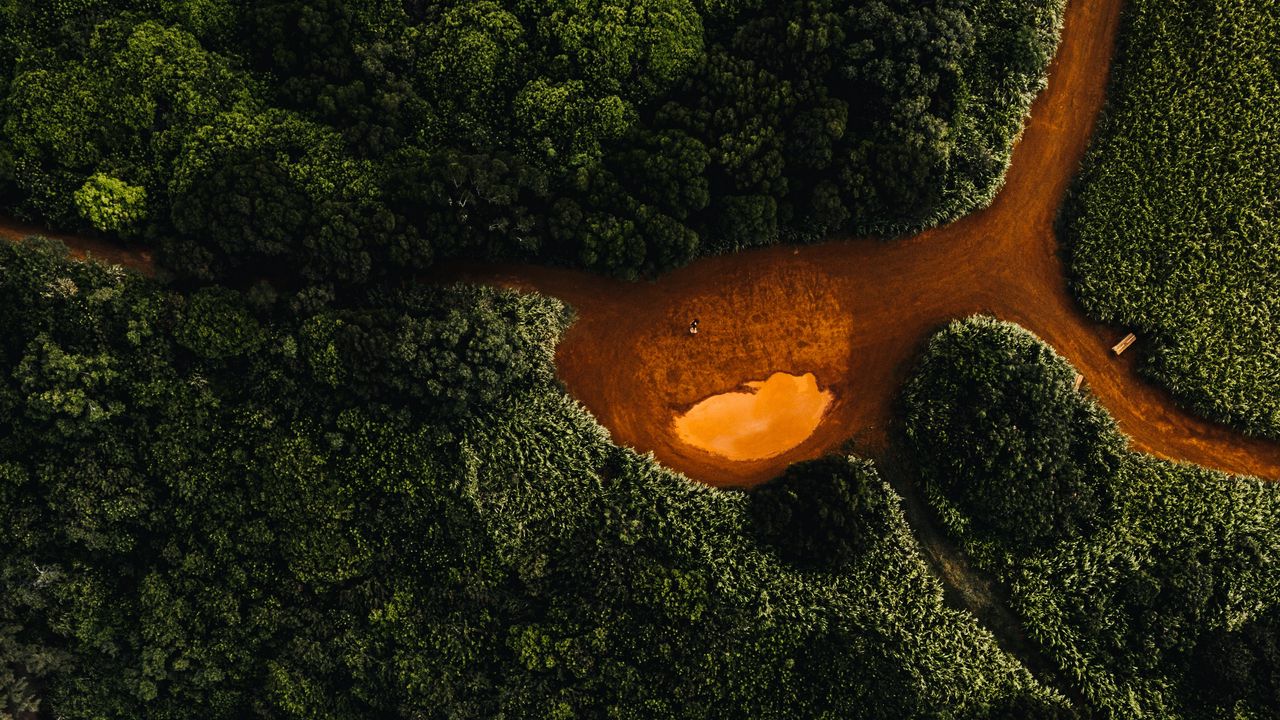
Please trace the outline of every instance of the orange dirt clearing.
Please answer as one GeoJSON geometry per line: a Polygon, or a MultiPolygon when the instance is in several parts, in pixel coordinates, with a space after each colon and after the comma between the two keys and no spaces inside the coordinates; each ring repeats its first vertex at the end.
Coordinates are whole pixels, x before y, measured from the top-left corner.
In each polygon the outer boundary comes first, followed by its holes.
{"type": "MultiPolygon", "coordinates": [[[[1119,422],[1135,449],[1237,473],[1280,481],[1280,443],[1248,437],[1179,409],[1167,392],[1145,381],[1134,371],[1142,342],[1118,359],[1109,350],[1128,330],[1091,323],[1069,294],[1053,225],[1057,210],[1082,157],[1103,101],[1121,8],[1120,0],[1072,0],[1068,5],[1062,38],[1045,90],[1035,101],[1001,191],[991,206],[947,226],[891,242],[858,239],[801,247],[782,246],[702,259],[650,283],[628,283],[574,271],[536,266],[449,268],[447,277],[532,289],[567,301],[579,314],[557,350],[557,372],[568,390],[610,430],[616,442],[644,451],[694,479],[718,486],[750,486],[774,477],[789,464],[835,450],[852,437],[859,453],[875,457],[886,447],[894,400],[926,338],[949,320],[981,312],[1021,324],[1040,336],[1081,370],[1087,386],[1119,422]],[[787,451],[759,459],[733,460],[682,440],[672,419],[710,397],[739,390],[745,381],[777,374],[814,375],[833,398],[815,431],[787,451]],[[691,338],[687,327],[694,316],[701,320],[698,336],[691,338]]],[[[76,251],[150,271],[150,258],[78,238],[63,238],[76,251]]],[[[4,234],[11,237],[33,233],[13,225],[4,234]]]]}

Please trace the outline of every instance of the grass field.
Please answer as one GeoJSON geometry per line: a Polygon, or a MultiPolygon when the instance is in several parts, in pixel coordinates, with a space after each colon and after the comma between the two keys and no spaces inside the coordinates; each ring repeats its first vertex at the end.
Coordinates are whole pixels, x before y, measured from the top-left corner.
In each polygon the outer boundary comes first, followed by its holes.
{"type": "Polygon", "coordinates": [[[1197,410],[1256,434],[1280,438],[1280,52],[1280,6],[1266,0],[1135,0],[1128,5],[1108,108],[1065,216],[1065,237],[1077,296],[1094,317],[1135,328],[1147,353],[1147,371],[1197,410]]]}

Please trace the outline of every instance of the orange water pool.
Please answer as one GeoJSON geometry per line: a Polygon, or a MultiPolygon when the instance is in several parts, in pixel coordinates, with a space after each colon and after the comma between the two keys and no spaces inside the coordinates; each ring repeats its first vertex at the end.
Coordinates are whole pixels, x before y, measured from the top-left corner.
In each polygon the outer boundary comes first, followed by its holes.
{"type": "Polygon", "coordinates": [[[742,461],[768,458],[792,449],[808,438],[816,430],[833,399],[832,392],[820,388],[814,374],[809,373],[799,376],[778,372],[763,381],[744,382],[744,390],[720,394],[706,398],[674,419],[676,434],[688,445],[728,459],[742,461]]]}

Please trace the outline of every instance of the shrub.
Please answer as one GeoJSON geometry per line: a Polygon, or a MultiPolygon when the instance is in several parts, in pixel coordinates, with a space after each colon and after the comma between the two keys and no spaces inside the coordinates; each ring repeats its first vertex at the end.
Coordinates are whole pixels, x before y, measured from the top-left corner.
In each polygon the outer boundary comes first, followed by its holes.
{"type": "Polygon", "coordinates": [[[1125,443],[1108,414],[1094,402],[1084,401],[1073,388],[1075,369],[1032,334],[1014,325],[981,316],[953,323],[930,340],[919,367],[903,391],[906,438],[924,479],[959,505],[981,527],[1013,548],[1023,543],[1043,545],[1094,532],[1109,520],[1112,490],[1108,483],[1121,464],[1125,443]]]}
{"type": "Polygon", "coordinates": [[[130,234],[147,216],[145,188],[130,185],[118,179],[98,173],[90,177],[74,195],[74,200],[80,215],[99,231],[114,232],[124,235],[130,234]]]}
{"type": "Polygon", "coordinates": [[[751,491],[751,513],[756,533],[764,543],[775,548],[784,560],[804,566],[839,569],[848,567],[887,532],[885,521],[889,493],[870,462],[849,457],[834,456],[792,465],[779,477],[751,491]]]}

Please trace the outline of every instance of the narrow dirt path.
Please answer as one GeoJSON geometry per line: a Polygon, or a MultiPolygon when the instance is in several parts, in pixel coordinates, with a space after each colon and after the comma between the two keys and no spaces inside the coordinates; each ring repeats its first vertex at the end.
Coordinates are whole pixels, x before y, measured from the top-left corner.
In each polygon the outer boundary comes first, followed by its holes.
{"type": "Polygon", "coordinates": [[[1025,634],[1021,621],[1010,606],[1008,588],[972,566],[966,556],[945,531],[935,510],[928,503],[916,480],[918,475],[895,447],[876,459],[877,470],[902,499],[901,507],[926,562],[943,584],[945,603],[950,607],[967,612],[976,618],[980,626],[991,632],[1000,648],[1023,664],[1042,685],[1063,694],[1077,711],[1086,714],[1091,705],[1085,696],[1070,682],[1053,659],[1025,634]]]}
{"type": "MultiPolygon", "coordinates": [[[[824,454],[852,435],[871,456],[885,448],[894,399],[925,339],[948,320],[981,312],[1022,324],[1048,342],[1081,370],[1090,389],[1114,415],[1136,449],[1241,474],[1280,481],[1280,443],[1253,439],[1179,409],[1168,393],[1143,380],[1134,370],[1143,343],[1117,360],[1108,348],[1127,331],[1091,323],[1069,294],[1053,228],[1057,210],[1085,150],[1104,97],[1120,14],[1121,0],[1073,0],[1068,5],[1061,44],[1050,69],[1048,88],[1037,98],[1000,194],[991,206],[947,226],[891,242],[863,239],[796,247],[781,246],[703,259],[652,282],[630,283],[574,271],[536,266],[453,268],[454,277],[531,289],[565,300],[578,311],[578,320],[561,341],[557,356],[558,373],[568,389],[611,431],[616,442],[654,453],[660,462],[713,485],[753,485],[771,478],[790,463],[824,454]],[[737,463],[685,445],[674,433],[673,416],[707,397],[736,389],[747,380],[763,380],[775,372],[811,373],[837,397],[814,435],[793,450],[764,460],[737,463]],[[685,332],[692,317],[702,320],[698,336],[685,332]]],[[[151,259],[92,241],[64,238],[75,250],[147,270],[151,259]]],[[[31,228],[8,226],[2,232],[11,237],[30,233],[31,228]]]]}
{"type": "Polygon", "coordinates": [[[151,252],[146,249],[131,247],[121,244],[100,239],[66,234],[33,224],[25,223],[6,217],[0,217],[0,238],[13,242],[37,235],[60,240],[70,249],[72,257],[83,260],[89,257],[109,263],[130,268],[147,275],[153,275],[155,268],[151,252]]]}

